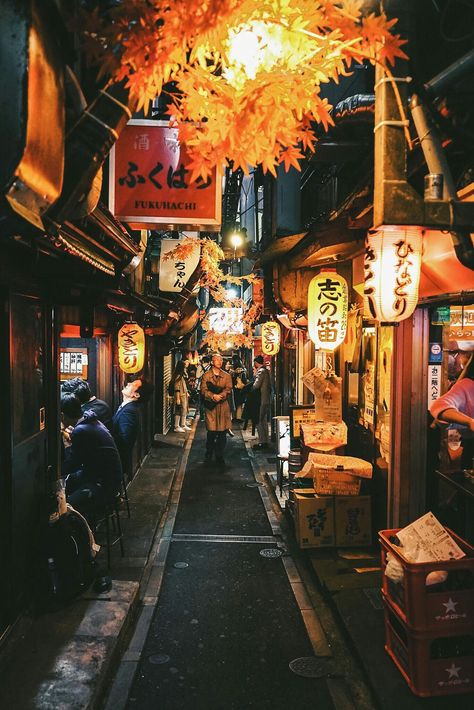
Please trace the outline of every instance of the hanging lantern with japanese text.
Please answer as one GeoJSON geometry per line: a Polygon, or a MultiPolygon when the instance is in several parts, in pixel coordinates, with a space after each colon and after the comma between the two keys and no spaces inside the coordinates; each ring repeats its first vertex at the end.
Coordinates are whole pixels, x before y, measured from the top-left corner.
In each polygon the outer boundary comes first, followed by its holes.
{"type": "Polygon", "coordinates": [[[418,291],[421,267],[423,229],[416,226],[384,226],[367,234],[364,267],[364,281],[365,315],[380,322],[399,322],[409,317],[415,309],[418,301],[418,291]]]}
{"type": "Polygon", "coordinates": [[[145,337],[143,329],[135,322],[126,322],[120,329],[118,333],[119,366],[122,371],[128,374],[133,374],[141,371],[144,365],[145,351],[145,337]]]}
{"type": "Polygon", "coordinates": [[[278,323],[273,321],[263,323],[261,330],[261,347],[263,355],[274,356],[280,351],[280,342],[281,338],[280,327],[278,323]]]}
{"type": "Polygon", "coordinates": [[[308,292],[308,333],[316,348],[333,352],[344,340],[347,328],[348,300],[348,288],[345,279],[334,270],[324,269],[310,281],[308,292]]]}

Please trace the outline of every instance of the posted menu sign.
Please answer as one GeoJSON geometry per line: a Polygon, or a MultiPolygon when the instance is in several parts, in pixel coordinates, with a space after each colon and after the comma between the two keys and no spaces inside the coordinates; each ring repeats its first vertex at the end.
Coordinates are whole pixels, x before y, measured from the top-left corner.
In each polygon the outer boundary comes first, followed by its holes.
{"type": "Polygon", "coordinates": [[[190,179],[191,172],[185,146],[178,141],[178,128],[171,128],[168,122],[139,119],[133,119],[127,124],[110,154],[109,199],[109,208],[116,218],[128,223],[136,229],[146,228],[159,229],[158,225],[163,225],[162,229],[188,229],[208,231],[219,231],[221,219],[221,180],[216,168],[207,179],[198,178],[192,183],[190,179]]]}

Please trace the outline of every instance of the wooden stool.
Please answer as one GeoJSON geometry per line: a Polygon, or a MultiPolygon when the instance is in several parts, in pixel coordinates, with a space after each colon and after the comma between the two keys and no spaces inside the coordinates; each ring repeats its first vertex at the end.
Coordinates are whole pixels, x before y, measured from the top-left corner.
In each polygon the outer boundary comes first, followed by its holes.
{"type": "Polygon", "coordinates": [[[120,518],[119,507],[119,496],[117,496],[113,503],[105,506],[97,511],[96,516],[96,521],[94,527],[94,535],[95,535],[99,526],[103,522],[105,522],[106,530],[107,563],[108,569],[110,569],[111,546],[119,542],[120,547],[121,557],[124,557],[124,552],[123,535],[120,518]],[[111,542],[111,525],[113,532],[118,536],[111,542]]]}

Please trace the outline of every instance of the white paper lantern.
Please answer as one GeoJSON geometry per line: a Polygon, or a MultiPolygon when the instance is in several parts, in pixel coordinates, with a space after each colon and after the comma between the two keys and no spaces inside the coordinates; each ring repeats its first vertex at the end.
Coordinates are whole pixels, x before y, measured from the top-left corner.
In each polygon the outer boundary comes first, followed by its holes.
{"type": "Polygon", "coordinates": [[[381,322],[399,322],[409,317],[417,306],[422,254],[422,228],[415,226],[384,226],[376,231],[367,235],[364,265],[364,282],[365,315],[381,322]]]}
{"type": "Polygon", "coordinates": [[[345,279],[334,270],[324,269],[310,281],[308,292],[308,333],[316,348],[325,350],[334,351],[344,340],[347,328],[348,298],[348,288],[345,279]]]}

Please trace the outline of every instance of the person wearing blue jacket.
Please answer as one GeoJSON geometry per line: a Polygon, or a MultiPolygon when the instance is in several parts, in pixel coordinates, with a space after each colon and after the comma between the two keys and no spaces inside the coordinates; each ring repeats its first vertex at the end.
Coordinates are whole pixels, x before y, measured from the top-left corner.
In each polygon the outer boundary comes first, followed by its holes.
{"type": "Polygon", "coordinates": [[[68,502],[88,519],[93,519],[97,510],[112,503],[120,490],[122,477],[122,468],[119,453],[111,433],[99,420],[93,411],[82,412],[80,400],[73,393],[66,393],[61,396],[61,405],[67,441],[65,446],[62,473],[66,481],[66,494],[68,502]]]}

